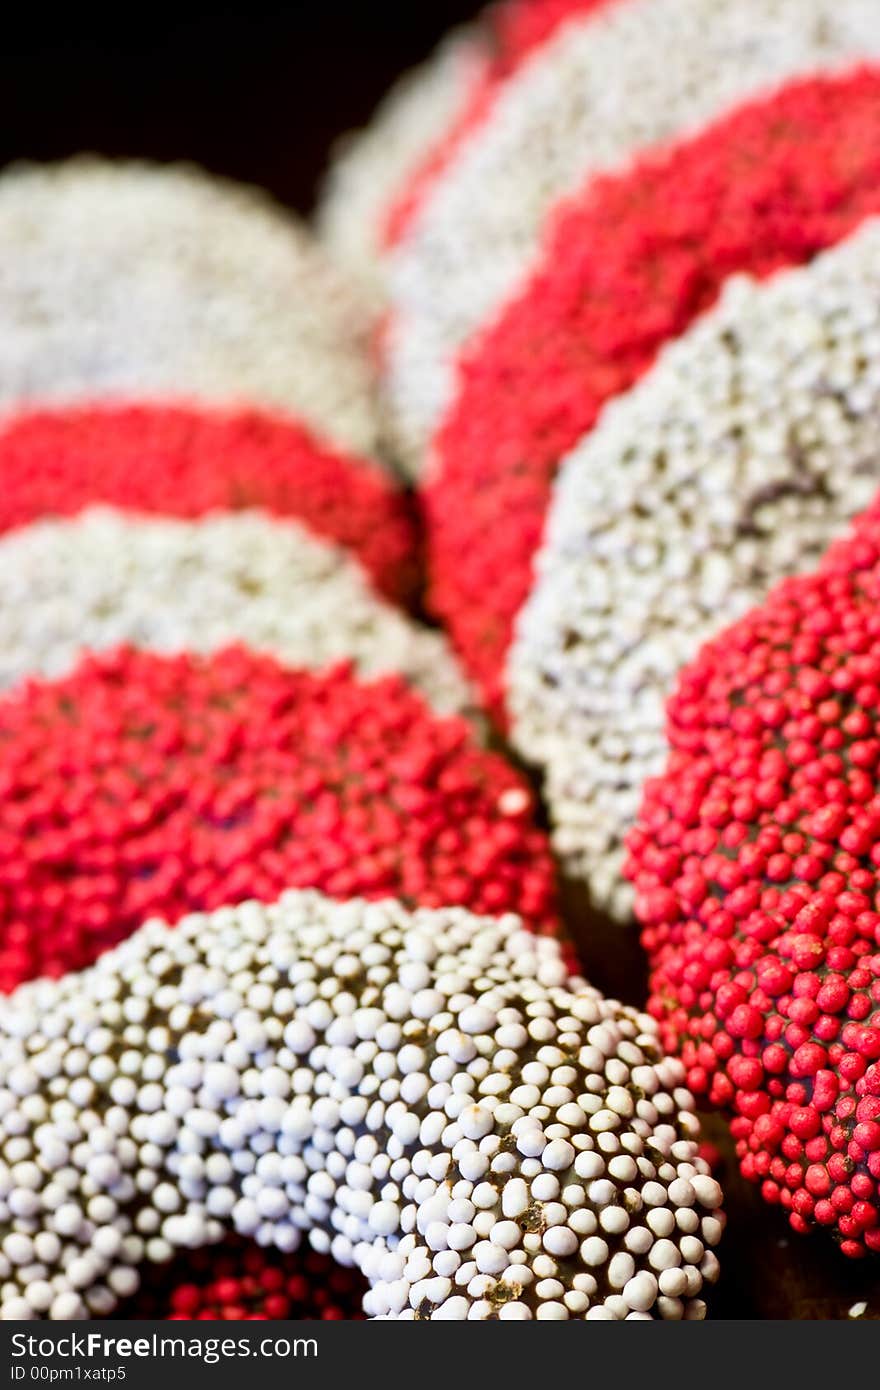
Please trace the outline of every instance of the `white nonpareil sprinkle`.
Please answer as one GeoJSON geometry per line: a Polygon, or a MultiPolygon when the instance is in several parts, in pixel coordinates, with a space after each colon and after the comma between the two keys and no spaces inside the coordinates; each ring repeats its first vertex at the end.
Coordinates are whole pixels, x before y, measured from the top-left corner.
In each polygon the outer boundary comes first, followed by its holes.
{"type": "Polygon", "coordinates": [[[57,165],[16,165],[0,176],[0,410],[23,404],[154,398],[274,407],[306,422],[323,438],[356,455],[376,454],[379,436],[370,354],[375,312],[297,222],[255,189],[211,177],[192,166],[103,161],[89,157],[57,165]]]}
{"type": "Polygon", "coordinates": [[[809,265],[760,283],[743,276],[730,281],[717,307],[662,353],[653,370],[626,395],[608,403],[597,424],[562,464],[536,570],[536,583],[520,618],[507,666],[514,744],[543,771],[556,848],[571,875],[587,882],[594,900],[623,920],[630,914],[631,890],[621,877],[624,837],[634,821],[644,780],[661,772],[666,756],[664,706],[678,672],[710,636],[762,600],[771,584],[816,562],[846,521],[870,502],[880,479],[880,222],[874,221],[809,265]]]}
{"type": "Polygon", "coordinates": [[[389,282],[393,313],[386,344],[387,389],[395,443],[403,461],[414,473],[423,466],[428,443],[454,395],[456,354],[478,329],[491,322],[534,265],[543,225],[552,205],[599,172],[621,167],[638,151],[690,133],[740,103],[790,79],[880,56],[880,25],[875,0],[616,0],[579,20],[573,18],[503,85],[489,115],[435,183],[409,236],[389,259],[389,282]]]}
{"type": "MultiPolygon", "coordinates": [[[[334,902],[315,892],[290,892],[272,907],[253,902],[185,918],[173,929],[153,920],[83,973],[29,983],[0,1001],[0,1316],[82,1318],[106,1309],[128,1290],[141,1264],[217,1241],[230,1229],[291,1251],[306,1231],[315,1245],[362,1269],[371,1286],[364,1305],[370,1316],[399,1318],[664,1317],[666,1307],[651,1259],[654,1237],[628,1251],[623,1232],[641,1223],[649,1186],[673,1209],[672,1183],[688,1183],[694,1216],[721,1226],[718,1191],[697,1152],[698,1125],[679,1061],[659,1056],[655,1022],[567,975],[560,943],[528,934],[519,918],[479,919],[461,909],[408,911],[396,903],[334,902]],[[592,1099],[609,1090],[608,1073],[634,1096],[635,1115],[617,1133],[638,1168],[632,1180],[614,1179],[588,1127],[564,1124],[550,1094],[561,1072],[574,1096],[592,1099]],[[488,1030],[471,1034],[477,1050],[450,1083],[439,1041],[467,1010],[484,1009],[488,1030]],[[533,1103],[521,1107],[483,1090],[482,1080],[496,1067],[516,1078],[536,1064],[548,1074],[533,1103]],[[395,1002],[413,965],[427,966],[439,1009],[428,1018],[401,1017],[395,1002]],[[402,1101],[400,1054],[421,1047],[427,1089],[411,1102],[402,1101]],[[256,1077],[289,1075],[293,1099],[268,1102],[253,1094],[256,1077]],[[564,1169],[550,1173],[539,1159],[523,1159],[516,1139],[528,1135],[564,1169]],[[468,1155],[510,1159],[475,1181],[466,1175],[468,1155]],[[81,1073],[80,1053],[105,1057],[108,1075],[99,1083],[81,1073]],[[489,1121],[470,1139],[458,1121],[460,1101],[489,1121]],[[605,1180],[579,1184],[577,1159],[589,1155],[605,1180]],[[542,1171],[571,1204],[534,1195],[542,1171]],[[622,1218],[601,1238],[583,1232],[612,1210],[622,1218]],[[30,1060],[39,1065],[45,1107],[31,1107],[22,1097],[38,1085],[30,1060]],[[525,1024],[519,1048],[500,1048],[497,1033],[525,1024]],[[147,1006],[140,1028],[127,1023],[126,1003],[135,997],[147,1006]],[[668,1130],[678,1137],[674,1163],[653,1144],[668,1130]],[[137,1093],[114,1097],[115,1081],[128,1075],[140,1079],[137,1093]],[[419,1122],[404,1140],[396,1136],[403,1112],[419,1122]],[[103,1205],[98,1226],[90,1204],[100,1184],[103,1205]],[[546,1025],[544,1042],[526,1031],[534,1019],[546,1025]],[[651,1077],[650,1103],[634,1074],[651,1077]],[[170,1103],[182,1091],[190,1103],[170,1103]]],[[[718,1273],[700,1241],[674,1231],[662,1241],[661,1266],[672,1264],[668,1246],[677,1244],[682,1299],[674,1315],[703,1316],[702,1283],[718,1273]]]]}
{"type": "Polygon", "coordinates": [[[39,522],[0,537],[0,688],[34,673],[54,677],[68,672],[84,649],[99,651],[127,643],[163,652],[190,650],[209,652],[238,641],[275,656],[287,666],[317,669],[350,658],[365,676],[398,673],[421,689],[433,707],[442,713],[463,712],[472,703],[466,683],[442,637],[411,620],[375,593],[356,559],[295,521],[258,512],[212,513],[196,521],[157,517],[99,507],[68,520],[39,522]]]}

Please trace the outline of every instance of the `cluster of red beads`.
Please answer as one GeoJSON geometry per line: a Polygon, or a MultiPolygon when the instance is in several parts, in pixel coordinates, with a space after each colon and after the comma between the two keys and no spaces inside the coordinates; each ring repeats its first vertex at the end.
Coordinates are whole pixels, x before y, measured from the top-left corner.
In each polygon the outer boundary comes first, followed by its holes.
{"type": "Polygon", "coordinates": [[[137,1295],[118,1310],[116,1317],[139,1319],[195,1320],[363,1320],[361,1304],[367,1284],[358,1271],[340,1266],[327,1256],[309,1250],[292,1258],[272,1248],[264,1248],[233,1238],[219,1247],[189,1252],[168,1265],[145,1267],[142,1286],[137,1295]]]}
{"type": "Polygon", "coordinates": [[[490,56],[486,64],[475,73],[472,85],[455,119],[439,140],[432,143],[412,170],[385,213],[381,228],[381,243],[387,250],[402,241],[431,191],[472,135],[486,120],[500,88],[533,51],[549,40],[565,21],[611,3],[611,0],[510,0],[487,13],[490,56]]]}
{"type": "Polygon", "coordinates": [[[783,582],[763,605],[707,647],[682,676],[667,712],[672,753],[664,776],[648,784],[628,863],[652,968],[652,1004],[666,1047],[682,1054],[690,1088],[729,1110],[743,1174],[762,1184],[764,1198],[783,1207],[798,1232],[815,1225],[833,1228],[848,1255],[880,1250],[880,796],[880,499],[826,558],[817,574],[783,582]]]}
{"type": "Polygon", "coordinates": [[[540,267],[524,291],[462,357],[457,399],[435,440],[436,467],[424,493],[429,530],[429,604],[445,625],[495,713],[503,714],[503,671],[513,623],[531,588],[532,569],[557,468],[564,454],[592,427],[604,402],[630,387],[655,361],[658,351],[715,301],[726,279],[737,271],[764,278],[779,268],[801,264],[849,234],[864,218],[880,210],[880,73],[864,69],[838,78],[806,80],[740,109],[697,137],[635,163],[625,174],[600,178],[552,220],[540,267]]]}
{"type": "Polygon", "coordinates": [[[546,838],[534,825],[532,796],[524,781],[500,756],[482,751],[464,719],[437,717],[398,676],[361,684],[347,666],[320,673],[286,670],[271,658],[233,647],[213,657],[168,657],[127,649],[86,659],[65,679],[32,682],[0,702],[0,990],[40,973],[56,976],[85,965],[152,915],[168,920],[252,898],[270,903],[289,888],[317,888],[335,898],[392,897],[423,907],[460,905],[484,914],[518,911],[537,931],[555,931],[554,873],[546,838]]]}
{"type": "Polygon", "coordinates": [[[0,531],[26,524],[45,515],[70,515],[95,502],[192,519],[213,510],[258,507],[299,520],[319,536],[349,548],[360,560],[380,591],[393,598],[409,598],[415,582],[415,535],[406,500],[374,463],[342,454],[322,443],[301,424],[254,411],[233,412],[141,404],[121,407],[86,407],[28,413],[14,418],[0,433],[0,531]]]}

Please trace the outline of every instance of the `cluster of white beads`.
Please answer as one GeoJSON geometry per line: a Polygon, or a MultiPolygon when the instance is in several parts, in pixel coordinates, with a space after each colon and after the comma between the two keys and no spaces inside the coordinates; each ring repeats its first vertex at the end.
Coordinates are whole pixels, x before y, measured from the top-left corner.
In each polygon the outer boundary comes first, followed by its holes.
{"type": "Polygon", "coordinates": [[[665,760],[664,705],[678,671],[710,636],[762,599],[774,581],[814,564],[847,520],[870,502],[880,481],[880,226],[876,220],[812,263],[761,284],[743,276],[732,279],[715,309],[663,353],[652,371],[629,393],[608,404],[596,427],[566,460],[558,478],[533,592],[518,621],[517,637],[508,659],[508,685],[515,743],[524,755],[543,767],[556,848],[571,874],[588,880],[595,900],[622,918],[630,912],[631,890],[620,878],[623,838],[634,820],[643,780],[660,772],[665,760]]]}
{"type": "Polygon", "coordinates": [[[375,593],[356,558],[295,522],[256,511],[210,514],[194,522],[94,507],[73,519],[40,522],[0,537],[0,686],[7,686],[33,673],[53,677],[68,672],[85,649],[99,651],[125,643],[164,652],[187,650],[209,652],[238,641],[272,654],[289,667],[317,668],[352,659],[365,676],[397,673],[421,689],[433,707],[443,713],[463,712],[475,702],[443,636],[418,625],[375,593]]]}
{"type": "Polygon", "coordinates": [[[482,35],[478,25],[452,31],[427,61],[398,80],[383,99],[366,128],[342,138],[331,162],[317,213],[318,231],[338,260],[363,277],[382,282],[384,217],[422,159],[453,125],[485,67],[482,35]]]}
{"type": "Polygon", "coordinates": [[[655,1022],[567,976],[559,943],[527,934],[519,918],[480,919],[460,909],[409,912],[396,903],[334,902],[314,892],[297,892],[268,907],[254,902],[184,919],[173,929],[153,920],[82,974],[30,983],[0,1001],[0,1317],[78,1318],[105,1313],[137,1287],[139,1266],[215,1241],[229,1229],[291,1251],[308,1232],[312,1245],[362,1269],[372,1285],[365,1304],[371,1316],[399,1318],[701,1318],[701,1288],[717,1274],[720,1190],[696,1152],[697,1121],[680,1062],[658,1056],[655,1022]]]}
{"type": "Polygon", "coordinates": [[[598,171],[621,166],[639,150],[688,134],[735,105],[794,77],[880,56],[880,24],[875,0],[615,0],[579,20],[572,18],[506,82],[487,117],[432,189],[409,236],[388,263],[393,312],[386,344],[387,388],[395,445],[406,466],[416,472],[423,466],[430,437],[454,395],[456,352],[477,329],[490,322],[534,264],[540,232],[552,205],[598,171]]]}
{"type": "Polygon", "coordinates": [[[215,179],[189,166],[161,166],[81,158],[55,166],[16,165],[0,177],[0,408],[68,401],[152,397],[272,407],[300,418],[324,438],[357,455],[376,451],[378,426],[369,353],[374,314],[301,226],[254,189],[215,179]]]}

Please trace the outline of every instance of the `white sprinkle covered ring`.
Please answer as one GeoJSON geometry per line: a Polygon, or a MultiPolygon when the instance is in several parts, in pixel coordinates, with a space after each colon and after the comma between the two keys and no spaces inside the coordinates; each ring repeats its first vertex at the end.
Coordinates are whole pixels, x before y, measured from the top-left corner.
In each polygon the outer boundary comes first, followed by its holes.
{"type": "Polygon", "coordinates": [[[526,933],[518,917],[478,918],[461,909],[408,911],[394,901],[336,903],[315,892],[290,892],[270,908],[255,902],[186,918],[173,929],[153,920],[81,974],[27,984],[0,1000],[0,1315],[73,1319],[106,1314],[139,1284],[139,1267],[218,1240],[231,1230],[292,1251],[306,1232],[313,1247],[360,1267],[371,1284],[364,1306],[371,1316],[412,1319],[674,1319],[703,1317],[702,1285],[716,1277],[720,1190],[697,1154],[694,1104],[678,1061],[659,1056],[655,1023],[567,975],[559,943],[526,933]]]}

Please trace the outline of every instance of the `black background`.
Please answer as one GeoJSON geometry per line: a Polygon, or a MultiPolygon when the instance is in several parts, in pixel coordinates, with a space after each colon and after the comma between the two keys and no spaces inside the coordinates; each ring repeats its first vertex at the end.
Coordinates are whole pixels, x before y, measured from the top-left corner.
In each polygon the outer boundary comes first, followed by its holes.
{"type": "Polygon", "coordinates": [[[52,160],[84,150],[167,159],[192,158],[216,172],[263,184],[283,201],[304,212],[310,208],[334,136],[367,120],[374,106],[396,76],[428,54],[447,29],[473,16],[478,0],[410,0],[398,3],[364,0],[325,0],[321,3],[171,4],[123,2],[108,13],[103,7],[34,4],[34,0],[7,0],[0,8],[0,166],[20,157],[52,160]]]}

